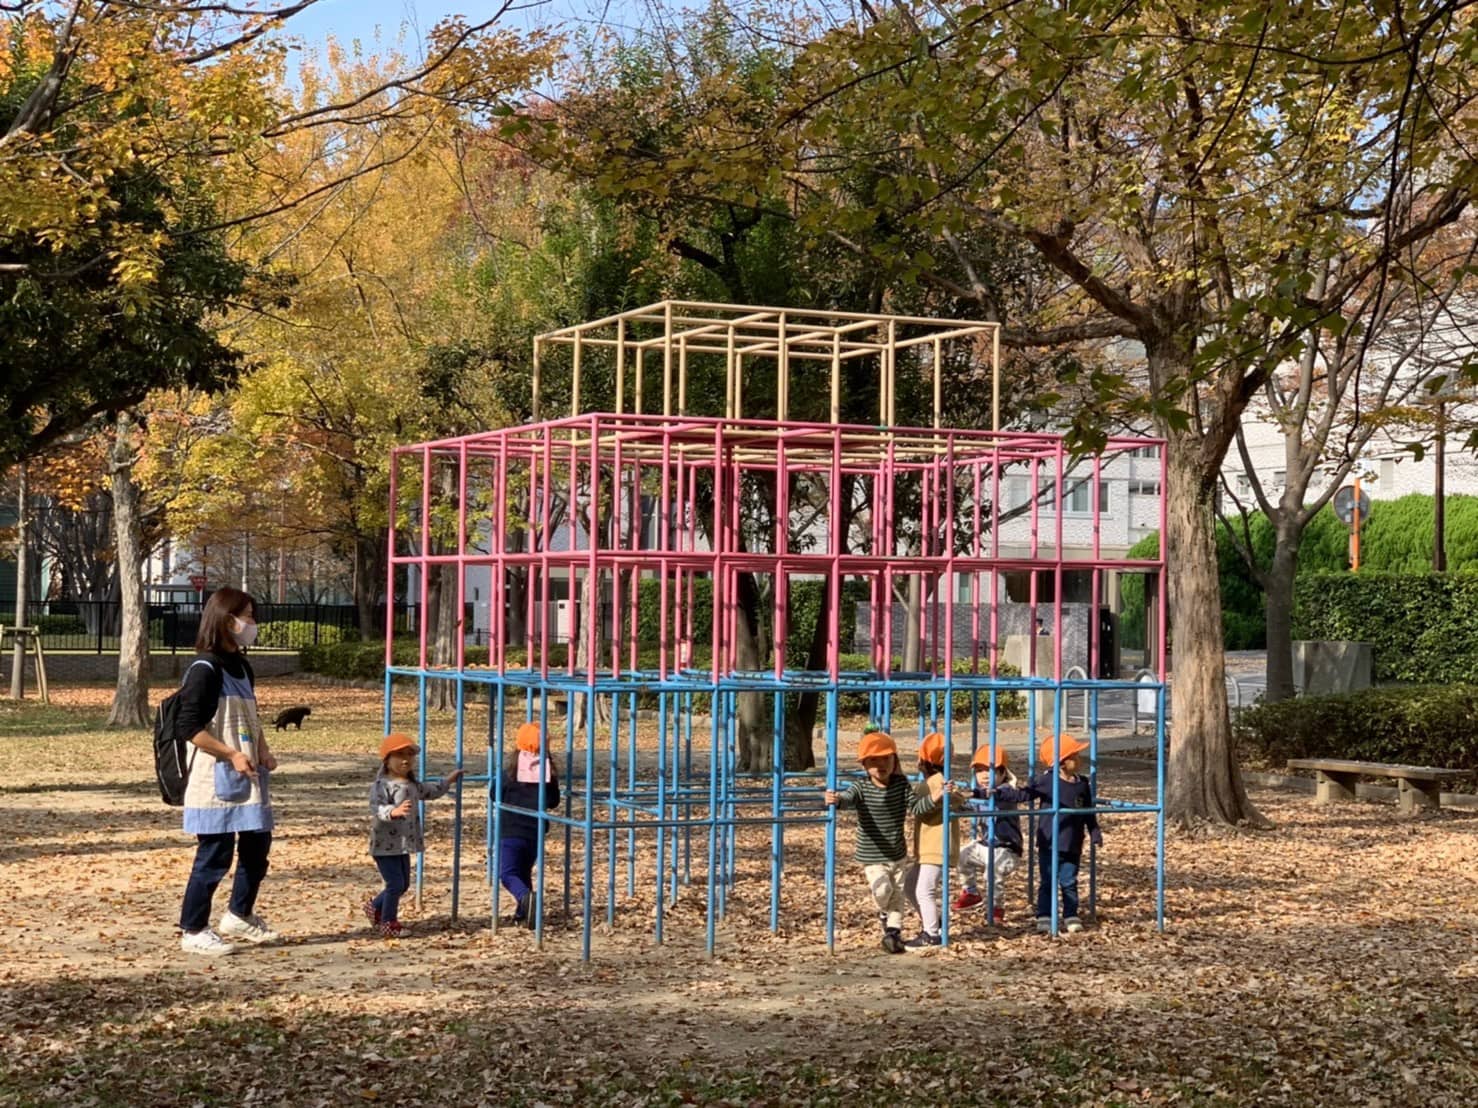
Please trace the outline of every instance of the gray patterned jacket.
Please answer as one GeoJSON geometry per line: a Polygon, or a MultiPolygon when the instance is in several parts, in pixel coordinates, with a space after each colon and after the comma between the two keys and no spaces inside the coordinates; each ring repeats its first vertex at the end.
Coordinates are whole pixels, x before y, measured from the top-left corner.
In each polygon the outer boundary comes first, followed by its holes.
{"type": "Polygon", "coordinates": [[[369,852],[373,856],[389,856],[422,852],[425,846],[419,810],[415,806],[407,816],[391,817],[391,811],[407,800],[424,801],[437,799],[445,795],[451,785],[445,779],[435,784],[391,777],[382,771],[376,778],[370,790],[369,803],[373,819],[370,834],[369,852]]]}

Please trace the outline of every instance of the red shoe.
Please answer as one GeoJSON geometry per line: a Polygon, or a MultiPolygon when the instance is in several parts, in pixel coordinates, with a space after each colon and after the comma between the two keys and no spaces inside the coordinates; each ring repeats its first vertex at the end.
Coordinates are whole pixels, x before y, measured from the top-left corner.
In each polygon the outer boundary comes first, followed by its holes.
{"type": "Polygon", "coordinates": [[[1004,921],[1004,910],[997,906],[993,911],[992,917],[995,924],[1000,926],[1004,921]]]}
{"type": "Polygon", "coordinates": [[[379,933],[386,938],[399,938],[403,936],[405,929],[398,919],[384,922],[378,924],[379,933]]]}
{"type": "Polygon", "coordinates": [[[379,911],[374,905],[373,898],[366,898],[362,905],[362,909],[365,915],[373,927],[378,927],[380,923],[380,916],[379,911]]]}
{"type": "Polygon", "coordinates": [[[961,893],[952,906],[953,910],[957,912],[975,909],[982,905],[983,899],[979,894],[967,890],[961,893]]]}

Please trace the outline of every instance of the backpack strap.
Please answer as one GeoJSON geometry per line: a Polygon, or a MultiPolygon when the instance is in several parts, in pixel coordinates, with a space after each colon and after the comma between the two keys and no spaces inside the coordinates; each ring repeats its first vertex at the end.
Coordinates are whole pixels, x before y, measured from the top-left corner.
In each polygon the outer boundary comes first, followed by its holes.
{"type": "Polygon", "coordinates": [[[181,679],[181,686],[183,686],[185,680],[188,676],[189,671],[196,665],[204,664],[214,669],[216,664],[208,659],[197,658],[190,663],[181,679]]]}
{"type": "MultiPolygon", "coordinates": [[[[195,665],[204,664],[215,670],[215,665],[211,660],[198,658],[190,663],[181,679],[181,687],[182,687],[190,671],[195,665]]],[[[199,748],[190,741],[190,750],[186,768],[186,781],[189,777],[193,770],[193,763],[199,748]]]]}

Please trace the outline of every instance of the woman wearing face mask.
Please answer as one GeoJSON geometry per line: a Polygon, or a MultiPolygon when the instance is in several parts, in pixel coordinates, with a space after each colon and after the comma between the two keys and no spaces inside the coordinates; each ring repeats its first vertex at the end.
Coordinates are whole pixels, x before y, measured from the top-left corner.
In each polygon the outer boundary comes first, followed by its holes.
{"type": "Polygon", "coordinates": [[[213,593],[203,609],[196,645],[198,654],[184,675],[177,718],[181,734],[192,736],[184,808],[184,831],[197,837],[198,845],[181,912],[182,950],[213,957],[232,953],[238,948],[225,937],[254,944],[280,938],[255,911],[256,894],[267,871],[273,821],[267,778],[276,765],[257,715],[252,670],[243,652],[256,639],[255,604],[250,594],[226,586],[213,593]],[[213,893],[231,867],[234,853],[237,864],[228,907],[215,930],[209,926],[213,893]]]}

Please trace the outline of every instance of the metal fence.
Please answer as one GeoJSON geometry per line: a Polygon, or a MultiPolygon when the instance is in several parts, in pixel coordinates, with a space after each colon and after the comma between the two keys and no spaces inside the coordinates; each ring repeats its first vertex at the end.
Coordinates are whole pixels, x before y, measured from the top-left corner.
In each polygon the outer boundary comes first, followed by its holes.
{"type": "MultiPolygon", "coordinates": [[[[118,650],[122,608],[118,601],[53,600],[27,603],[25,625],[40,627],[44,649],[51,651],[106,653],[118,650]]],[[[325,645],[359,638],[357,607],[350,604],[286,604],[260,603],[257,609],[259,635],[256,650],[297,649],[313,645],[325,645]]],[[[193,651],[201,613],[197,604],[164,603],[148,605],[149,640],[152,649],[174,653],[193,651]]],[[[415,606],[396,606],[396,629],[415,627],[415,606]]],[[[0,623],[14,625],[14,604],[0,607],[0,623]]],[[[385,608],[382,604],[373,611],[377,636],[385,624],[385,608]]]]}

